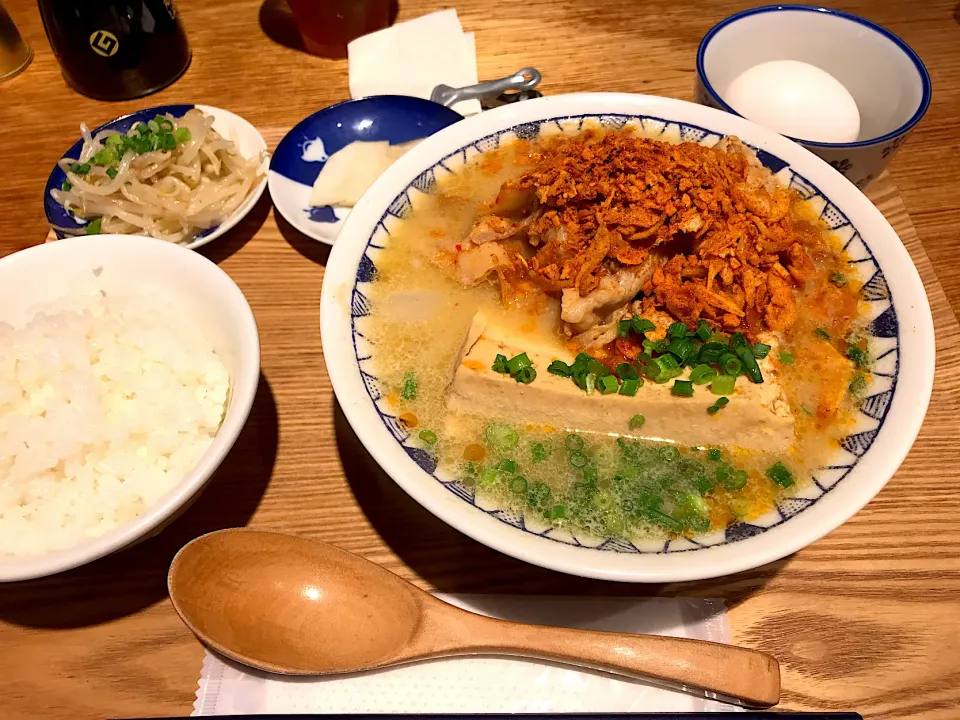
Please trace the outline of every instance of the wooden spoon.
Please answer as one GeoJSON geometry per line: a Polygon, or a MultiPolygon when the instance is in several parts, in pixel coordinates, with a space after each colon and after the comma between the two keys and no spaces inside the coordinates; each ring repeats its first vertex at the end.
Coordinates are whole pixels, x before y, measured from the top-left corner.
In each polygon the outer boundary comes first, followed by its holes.
{"type": "Polygon", "coordinates": [[[224,655],[251,667],[290,675],[322,675],[355,672],[437,657],[484,654],[513,655],[557,661],[655,681],[754,707],[768,707],[779,702],[779,665],[771,655],[734,646],[668,637],[580,630],[519,624],[488,618],[446,604],[379,566],[333,546],[283,533],[231,528],[202,536],[183,546],[172,562],[168,577],[169,592],[176,612],[201,641],[224,655]]]}

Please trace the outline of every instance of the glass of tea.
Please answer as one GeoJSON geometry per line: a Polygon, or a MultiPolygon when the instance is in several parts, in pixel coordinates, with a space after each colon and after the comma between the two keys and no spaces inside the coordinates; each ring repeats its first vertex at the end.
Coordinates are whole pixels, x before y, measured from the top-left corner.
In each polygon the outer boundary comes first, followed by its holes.
{"type": "Polygon", "coordinates": [[[347,44],[358,37],[389,26],[393,0],[287,0],[307,51],[315,55],[328,58],[347,58],[347,44]]]}

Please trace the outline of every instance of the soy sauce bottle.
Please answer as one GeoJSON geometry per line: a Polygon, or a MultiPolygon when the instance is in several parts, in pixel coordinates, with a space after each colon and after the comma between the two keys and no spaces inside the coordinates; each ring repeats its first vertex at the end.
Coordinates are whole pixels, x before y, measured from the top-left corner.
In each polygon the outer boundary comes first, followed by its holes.
{"type": "Polygon", "coordinates": [[[143,96],[166,87],[182,75],[190,63],[191,51],[172,0],[37,0],[47,36],[68,84],[82,94],[101,100],[124,100],[143,96]]]}

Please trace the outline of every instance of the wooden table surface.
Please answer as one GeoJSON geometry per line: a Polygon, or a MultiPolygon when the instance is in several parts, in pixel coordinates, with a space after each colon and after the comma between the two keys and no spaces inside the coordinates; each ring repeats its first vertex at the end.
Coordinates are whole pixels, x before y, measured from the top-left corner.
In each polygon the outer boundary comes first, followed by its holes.
{"type": "MultiPolygon", "coordinates": [[[[202,498],[171,529],[131,550],[53,578],[0,588],[0,718],[89,718],[189,714],[200,669],[201,647],[177,619],[165,595],[165,570],[181,544],[208,530],[245,524],[288,530],[331,541],[384,565],[426,588],[450,591],[724,597],[735,641],[774,653],[783,666],[783,709],[856,710],[868,718],[956,718],[960,712],[960,455],[956,435],[960,393],[960,332],[954,312],[960,305],[960,203],[960,29],[953,1],[846,0],[835,5],[880,22],[906,39],[923,56],[934,82],[931,109],[870,195],[898,230],[926,282],[938,333],[938,377],[930,410],[916,446],[896,476],[868,507],[831,535],[787,559],[752,572],[711,582],[665,586],[626,586],[572,578],[522,564],[463,537],[416,505],[371,462],[336,407],[320,349],[317,304],[328,250],[277,220],[266,196],[239,228],[202,250],[235,278],[253,306],[261,331],[263,376],[251,419],[235,448],[202,498]]],[[[61,79],[32,0],[7,0],[6,5],[37,55],[27,72],[0,87],[0,256],[42,241],[47,231],[40,199],[48,170],[75,138],[80,120],[93,125],[150,103],[200,102],[231,109],[257,125],[272,146],[302,117],[348,95],[346,62],[310,57],[294,47],[283,0],[177,1],[195,53],[191,68],[174,86],[148,99],[108,105],[76,95],[61,79]]],[[[690,99],[697,41],[713,23],[747,5],[731,1],[675,3],[667,0],[459,0],[456,5],[465,29],[476,32],[480,76],[491,79],[530,64],[543,71],[546,94],[590,90],[634,91],[690,99]]],[[[401,0],[400,20],[445,7],[438,0],[401,0]]]]}

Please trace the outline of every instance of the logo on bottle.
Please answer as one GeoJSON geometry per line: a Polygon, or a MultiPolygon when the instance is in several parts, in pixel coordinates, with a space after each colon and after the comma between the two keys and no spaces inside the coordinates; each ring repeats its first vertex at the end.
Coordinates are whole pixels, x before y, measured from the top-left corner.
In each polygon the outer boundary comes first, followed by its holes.
{"type": "Polygon", "coordinates": [[[92,33],[89,38],[89,44],[93,51],[99,55],[105,57],[112,57],[117,51],[119,44],[117,37],[111,32],[104,30],[97,30],[92,33]]]}

